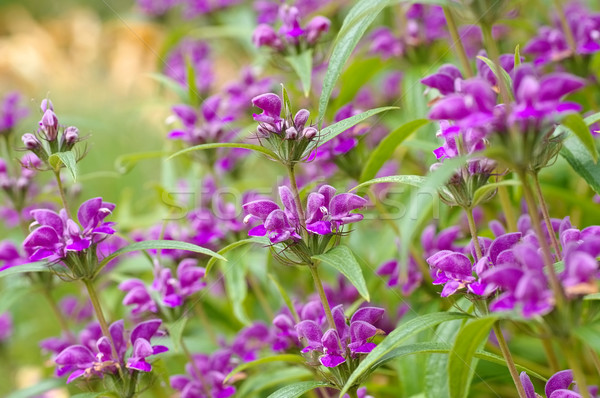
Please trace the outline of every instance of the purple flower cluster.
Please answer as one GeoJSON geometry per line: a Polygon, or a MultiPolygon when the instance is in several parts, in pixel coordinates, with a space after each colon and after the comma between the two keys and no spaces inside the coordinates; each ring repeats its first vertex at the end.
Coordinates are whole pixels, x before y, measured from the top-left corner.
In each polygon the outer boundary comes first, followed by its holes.
{"type": "MultiPolygon", "coordinates": [[[[556,373],[551,377],[548,380],[545,386],[545,394],[547,398],[580,398],[584,397],[579,393],[579,390],[576,385],[573,385],[574,380],[573,374],[572,370],[568,369],[556,373]],[[574,389],[569,389],[572,385],[574,389]]],[[[534,386],[526,372],[522,372],[520,375],[520,381],[526,393],[526,398],[538,398],[539,395],[535,393],[534,386]]],[[[594,386],[589,386],[589,396],[592,398],[598,398],[598,387],[594,386]]]]}
{"type": "Polygon", "coordinates": [[[116,374],[119,368],[126,368],[132,371],[139,371],[148,372],[152,370],[152,366],[146,361],[148,357],[168,351],[167,347],[159,345],[151,345],[151,338],[159,334],[160,320],[150,320],[139,324],[131,331],[129,339],[132,348],[130,353],[127,357],[128,345],[124,328],[124,322],[120,320],[113,323],[109,328],[110,336],[102,336],[95,341],[93,345],[72,345],[62,350],[53,361],[59,366],[58,373],[63,374],[70,373],[67,383],[81,377],[89,378],[93,376],[102,377],[106,374],[116,374]],[[117,357],[113,356],[116,352],[117,357]]]}
{"type": "Polygon", "coordinates": [[[524,54],[530,54],[535,57],[535,64],[540,65],[552,62],[557,62],[574,55],[573,50],[578,54],[585,55],[594,53],[600,50],[600,13],[594,13],[577,1],[573,1],[564,8],[564,11],[568,26],[575,42],[575,49],[570,48],[567,36],[559,17],[555,16],[553,26],[542,26],[539,30],[537,36],[530,40],[523,49],[524,54]]]}
{"type": "MultiPolygon", "coordinates": [[[[539,241],[532,228],[529,216],[524,215],[518,221],[519,232],[506,233],[499,222],[490,222],[490,227],[497,237],[493,240],[486,238],[479,238],[479,243],[484,255],[478,259],[471,244],[470,248],[473,263],[467,253],[450,249],[442,250],[430,256],[427,261],[432,270],[435,284],[443,285],[442,298],[451,295],[465,287],[470,294],[486,297],[492,297],[489,307],[491,311],[505,311],[516,310],[526,318],[546,314],[554,308],[555,300],[548,278],[544,271],[544,263],[540,250],[539,241]]],[[[597,258],[600,254],[600,227],[591,226],[581,230],[574,228],[568,218],[562,220],[553,220],[553,229],[559,231],[559,238],[562,248],[561,257],[564,263],[564,270],[559,273],[559,279],[568,297],[572,298],[597,291],[597,282],[600,272],[597,258]]],[[[550,234],[543,223],[542,226],[546,235],[545,239],[550,240],[550,234]]]]}
{"type": "Polygon", "coordinates": [[[413,4],[407,7],[405,17],[405,22],[402,33],[397,37],[389,28],[385,27],[378,28],[371,33],[370,40],[370,52],[380,55],[383,59],[394,58],[404,55],[408,47],[427,46],[437,40],[447,38],[446,23],[442,7],[438,6],[419,4],[413,4]]]}
{"type": "Polygon", "coordinates": [[[187,363],[185,369],[187,374],[171,376],[170,381],[172,387],[176,390],[181,392],[181,398],[227,398],[235,394],[235,387],[223,383],[227,374],[235,367],[232,361],[233,353],[228,349],[222,349],[210,355],[202,354],[193,354],[193,363],[187,363]]]}
{"type": "Polygon", "coordinates": [[[321,325],[312,320],[303,320],[294,327],[299,337],[306,345],[302,352],[309,353],[311,363],[319,363],[326,367],[337,367],[351,358],[355,358],[362,354],[368,354],[377,346],[370,340],[380,332],[374,325],[384,315],[384,309],[375,307],[364,307],[356,311],[348,323],[341,305],[333,308],[332,313],[335,323],[335,328],[329,329],[323,333],[321,325]]]}
{"type": "Polygon", "coordinates": [[[34,225],[38,227],[23,241],[23,246],[30,260],[35,261],[45,259],[50,262],[65,261],[70,253],[79,253],[91,248],[95,251],[95,246],[109,235],[114,234],[113,223],[103,221],[107,216],[111,214],[115,207],[112,203],[105,202],[99,197],[84,202],[80,207],[77,215],[80,225],[68,217],[66,212],[63,208],[58,214],[54,211],[43,209],[33,210],[31,213],[35,221],[34,225]]]}
{"type": "Polygon", "coordinates": [[[299,110],[293,118],[285,114],[283,119],[281,116],[282,108],[282,101],[280,97],[273,93],[266,93],[255,97],[251,100],[253,105],[264,111],[260,114],[253,115],[255,121],[259,122],[258,133],[260,137],[269,138],[273,133],[285,140],[299,140],[304,139],[308,141],[312,140],[318,134],[317,130],[313,127],[306,125],[310,116],[309,110],[303,109],[299,110]]]}
{"type": "Polygon", "coordinates": [[[0,135],[6,135],[11,133],[14,129],[18,122],[27,116],[29,112],[27,108],[21,105],[21,100],[22,96],[17,92],[12,92],[5,96],[0,104],[0,135]]]}
{"type": "MultiPolygon", "coordinates": [[[[365,206],[368,201],[356,195],[348,193],[336,194],[336,189],[328,185],[324,185],[316,192],[309,194],[307,201],[307,206],[305,214],[305,223],[307,231],[312,234],[325,235],[341,232],[343,225],[363,220],[363,215],[350,212],[365,206]]],[[[299,240],[301,232],[300,216],[291,190],[285,186],[281,186],[278,191],[284,207],[283,211],[275,202],[268,200],[256,200],[243,205],[244,209],[248,214],[243,222],[249,223],[257,221],[261,223],[249,231],[249,236],[268,236],[270,241],[275,244],[289,240],[299,240]]]]}
{"type": "Polygon", "coordinates": [[[133,278],[122,282],[118,288],[127,293],[123,300],[123,305],[128,306],[134,305],[135,306],[132,310],[132,315],[137,315],[147,312],[156,313],[159,305],[173,308],[183,305],[184,300],[204,288],[206,284],[203,280],[205,273],[205,269],[197,265],[197,260],[193,259],[184,259],[178,265],[175,278],[170,268],[164,267],[156,266],[154,271],[155,277],[150,289],[157,291],[162,301],[157,304],[145,283],[142,280],[133,278]]]}
{"type": "Polygon", "coordinates": [[[176,7],[182,6],[182,17],[190,19],[203,15],[215,12],[232,6],[240,3],[242,0],[137,0],[137,7],[145,14],[151,16],[160,16],[165,14],[176,7]]]}
{"type": "Polygon", "coordinates": [[[163,72],[168,77],[174,80],[184,87],[187,87],[188,79],[187,73],[188,69],[188,63],[192,67],[194,74],[194,80],[196,85],[193,89],[197,90],[199,96],[208,93],[214,81],[213,67],[210,52],[210,46],[205,42],[200,40],[184,39],[168,54],[163,72]]]}
{"type": "Polygon", "coordinates": [[[256,47],[260,47],[265,46],[279,52],[291,51],[299,46],[314,46],[318,41],[322,35],[329,31],[330,23],[329,19],[322,16],[317,16],[310,20],[304,28],[300,25],[300,12],[297,7],[283,4],[279,7],[278,13],[281,26],[277,32],[272,26],[265,23],[258,25],[253,34],[252,41],[256,47]]]}

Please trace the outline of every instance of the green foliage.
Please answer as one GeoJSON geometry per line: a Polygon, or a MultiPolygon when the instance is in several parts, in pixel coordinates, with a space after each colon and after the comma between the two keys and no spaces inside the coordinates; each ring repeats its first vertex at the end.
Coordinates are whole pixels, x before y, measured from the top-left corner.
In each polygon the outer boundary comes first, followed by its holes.
{"type": "Polygon", "coordinates": [[[312,258],[327,264],[342,273],[356,288],[359,293],[365,300],[369,301],[370,297],[364,277],[360,266],[352,250],[346,246],[341,245],[336,247],[323,254],[311,257],[312,258]]]}
{"type": "Polygon", "coordinates": [[[73,182],[77,182],[77,160],[73,151],[69,151],[65,152],[58,152],[53,154],[48,158],[48,162],[53,169],[58,172],[63,165],[69,172],[72,178],[73,182]]]}
{"type": "Polygon", "coordinates": [[[311,88],[312,72],[312,68],[313,50],[307,50],[298,54],[287,56],[285,58],[300,79],[302,85],[303,91],[305,96],[308,97],[311,88]]]}
{"type": "Polygon", "coordinates": [[[328,383],[319,381],[306,381],[304,382],[300,382],[288,385],[278,390],[274,393],[268,396],[268,398],[296,398],[301,396],[305,393],[320,387],[325,387],[330,386],[328,383]]]}

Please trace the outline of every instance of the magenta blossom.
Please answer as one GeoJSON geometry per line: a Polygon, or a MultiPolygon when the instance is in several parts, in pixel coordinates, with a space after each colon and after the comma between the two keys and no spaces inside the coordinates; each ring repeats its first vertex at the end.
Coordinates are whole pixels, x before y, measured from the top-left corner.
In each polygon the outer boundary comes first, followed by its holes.
{"type": "MultiPolygon", "coordinates": [[[[324,185],[316,193],[312,193],[308,196],[305,222],[307,231],[313,234],[324,235],[340,232],[343,225],[362,220],[364,215],[350,212],[366,205],[366,200],[354,194],[346,193],[335,195],[336,191],[332,186],[324,185]]],[[[278,189],[284,207],[283,211],[275,202],[268,200],[256,200],[243,205],[244,210],[248,213],[244,221],[246,222],[259,221],[263,223],[249,230],[249,236],[262,236],[267,235],[272,243],[279,243],[289,239],[300,240],[300,226],[299,213],[295,203],[293,194],[289,188],[283,186],[278,189]]]]}
{"type": "Polygon", "coordinates": [[[58,214],[53,211],[44,209],[34,210],[30,212],[35,220],[33,226],[39,226],[23,241],[23,246],[30,260],[35,261],[45,259],[52,262],[65,260],[71,252],[76,254],[91,248],[95,249],[96,245],[108,236],[114,234],[113,223],[103,221],[107,216],[111,214],[115,207],[112,203],[104,202],[101,197],[97,197],[84,202],[80,207],[77,214],[79,225],[68,217],[64,209],[58,214]]]}

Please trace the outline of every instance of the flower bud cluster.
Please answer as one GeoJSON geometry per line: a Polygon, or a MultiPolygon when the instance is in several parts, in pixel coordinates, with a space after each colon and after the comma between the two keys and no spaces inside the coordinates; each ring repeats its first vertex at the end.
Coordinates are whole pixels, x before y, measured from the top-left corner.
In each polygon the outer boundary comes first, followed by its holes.
{"type": "Polygon", "coordinates": [[[260,24],[255,30],[252,37],[252,41],[256,47],[269,47],[277,52],[287,53],[288,52],[295,53],[298,47],[311,47],[317,44],[322,35],[329,31],[331,21],[323,16],[315,16],[303,29],[300,24],[300,12],[297,7],[284,4],[279,7],[279,18],[282,22],[278,32],[271,26],[267,24],[260,24]]]}
{"type": "Polygon", "coordinates": [[[54,110],[52,102],[48,99],[44,99],[41,104],[41,109],[43,113],[42,119],[39,122],[39,129],[34,133],[27,133],[22,136],[22,140],[25,147],[36,155],[48,167],[53,168],[49,163],[49,159],[53,154],[71,151],[77,142],[81,141],[78,128],[73,126],[64,126],[60,125],[54,110]]]}

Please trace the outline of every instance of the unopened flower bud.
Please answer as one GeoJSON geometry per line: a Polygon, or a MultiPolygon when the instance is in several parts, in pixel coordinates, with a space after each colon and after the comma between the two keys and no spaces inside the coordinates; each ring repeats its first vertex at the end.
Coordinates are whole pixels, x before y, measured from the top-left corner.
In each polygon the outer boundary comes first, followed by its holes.
{"type": "Polygon", "coordinates": [[[35,149],[40,146],[40,143],[34,135],[29,133],[27,133],[22,136],[22,140],[24,144],[27,149],[31,150],[35,149]]]}
{"type": "Polygon", "coordinates": [[[56,140],[58,133],[58,119],[54,113],[51,109],[47,109],[44,114],[40,123],[48,141],[52,141],[56,140]]]}
{"type": "Polygon", "coordinates": [[[278,36],[274,29],[270,26],[266,24],[259,24],[253,33],[252,40],[253,44],[257,47],[266,46],[270,47],[277,48],[281,47],[281,41],[278,36]]]}
{"type": "Polygon", "coordinates": [[[301,131],[304,127],[310,115],[309,111],[305,109],[300,109],[296,114],[294,120],[294,124],[297,130],[301,131]]]}
{"type": "Polygon", "coordinates": [[[76,127],[72,126],[70,126],[65,129],[64,134],[64,139],[67,144],[72,145],[76,143],[79,137],[78,138],[79,131],[76,127]]]}
{"type": "Polygon", "coordinates": [[[298,136],[298,132],[294,126],[290,127],[286,130],[285,139],[291,140],[295,140],[298,136]]]}
{"type": "Polygon", "coordinates": [[[53,111],[53,106],[52,102],[48,99],[43,99],[41,103],[41,111],[45,113],[48,109],[53,111]]]}
{"type": "Polygon", "coordinates": [[[331,24],[330,20],[322,16],[316,16],[308,23],[305,30],[306,34],[306,39],[309,44],[313,44],[317,42],[321,35],[329,30],[331,24]]]}
{"type": "Polygon", "coordinates": [[[318,131],[313,127],[308,127],[303,130],[303,137],[308,140],[310,140],[314,138],[317,135],[318,131]]]}

